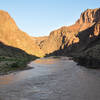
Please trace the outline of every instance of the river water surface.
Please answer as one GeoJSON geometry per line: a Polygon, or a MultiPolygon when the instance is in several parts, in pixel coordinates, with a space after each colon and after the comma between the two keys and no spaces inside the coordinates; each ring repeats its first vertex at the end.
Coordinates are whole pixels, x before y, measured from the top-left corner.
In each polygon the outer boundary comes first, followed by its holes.
{"type": "Polygon", "coordinates": [[[87,69],[81,66],[78,66],[73,60],[69,60],[69,58],[67,57],[62,57],[56,58],[51,57],[47,58],[43,58],[33,61],[28,65],[32,67],[32,69],[21,71],[14,73],[8,75],[0,76],[0,100],[100,100],[100,70],[87,69]]]}

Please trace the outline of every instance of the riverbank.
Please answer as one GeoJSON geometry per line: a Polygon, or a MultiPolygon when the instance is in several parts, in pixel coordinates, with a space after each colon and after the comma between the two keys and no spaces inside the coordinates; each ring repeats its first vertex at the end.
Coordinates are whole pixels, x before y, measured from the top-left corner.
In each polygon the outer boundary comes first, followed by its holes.
{"type": "Polygon", "coordinates": [[[0,57],[0,75],[3,75],[11,73],[17,71],[22,70],[29,69],[29,66],[26,65],[31,61],[35,60],[37,57],[32,56],[22,57],[17,58],[13,57],[1,56],[0,57]]]}
{"type": "Polygon", "coordinates": [[[74,62],[75,61],[80,65],[84,66],[88,68],[95,68],[93,69],[97,68],[96,69],[100,68],[100,44],[99,46],[100,41],[99,43],[87,49],[82,52],[77,54],[74,56],[73,57],[74,62]]]}
{"type": "Polygon", "coordinates": [[[22,50],[18,48],[13,47],[6,45],[5,44],[0,42],[0,75],[11,73],[11,72],[24,69],[25,67],[26,69],[27,63],[29,63],[31,61],[36,59],[37,57],[33,55],[29,54],[22,50]]]}
{"type": "Polygon", "coordinates": [[[76,63],[77,62],[78,65],[81,65],[87,68],[98,69],[100,69],[100,60],[94,58],[90,58],[83,56],[76,56],[78,57],[73,57],[73,59],[76,63]]]}

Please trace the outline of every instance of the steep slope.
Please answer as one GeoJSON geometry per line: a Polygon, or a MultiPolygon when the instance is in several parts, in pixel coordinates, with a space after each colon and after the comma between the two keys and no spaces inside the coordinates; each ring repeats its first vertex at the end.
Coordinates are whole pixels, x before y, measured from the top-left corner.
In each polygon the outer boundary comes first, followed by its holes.
{"type": "Polygon", "coordinates": [[[39,46],[39,44],[48,39],[48,36],[42,36],[40,37],[32,37],[36,44],[39,46]]]}
{"type": "Polygon", "coordinates": [[[25,51],[30,54],[40,56],[42,55],[42,53],[38,46],[37,46],[32,38],[24,32],[23,32],[19,29],[14,21],[7,12],[0,10],[0,41],[7,45],[19,48],[25,51]]]}
{"type": "Polygon", "coordinates": [[[65,26],[61,28],[51,32],[48,38],[48,39],[45,40],[39,44],[41,49],[43,50],[45,54],[49,54],[53,52],[59,50],[63,50],[64,48],[65,52],[67,48],[70,49],[70,52],[73,48],[73,52],[75,47],[76,49],[76,45],[73,46],[73,44],[78,44],[78,48],[79,46],[80,50],[83,50],[88,44],[88,43],[92,42],[90,41],[94,39],[92,38],[96,39],[94,38],[96,37],[100,34],[98,30],[99,30],[99,26],[96,23],[100,21],[100,8],[96,8],[98,9],[88,9],[84,12],[81,14],[80,19],[78,19],[74,25],[69,26],[65,26]],[[88,32],[90,31],[93,33],[88,32]],[[84,44],[85,42],[85,46],[84,44]],[[92,28],[93,27],[95,28],[92,28]],[[87,34],[88,33],[90,34],[87,34]]]}
{"type": "Polygon", "coordinates": [[[79,42],[75,43],[73,43],[70,45],[66,47],[65,45],[64,49],[56,50],[58,51],[53,52],[53,54],[65,55],[69,56],[72,55],[70,56],[77,55],[82,52],[83,52],[89,48],[91,48],[91,47],[96,45],[98,40],[99,40],[100,34],[100,22],[95,23],[93,26],[92,26],[85,30],[78,33],[77,37],[79,40],[79,42]]]}
{"type": "Polygon", "coordinates": [[[6,74],[13,71],[25,69],[27,65],[28,62],[37,58],[37,57],[27,54],[27,53],[20,49],[9,46],[6,45],[1,42],[0,43],[0,76],[2,74],[6,74]]]}

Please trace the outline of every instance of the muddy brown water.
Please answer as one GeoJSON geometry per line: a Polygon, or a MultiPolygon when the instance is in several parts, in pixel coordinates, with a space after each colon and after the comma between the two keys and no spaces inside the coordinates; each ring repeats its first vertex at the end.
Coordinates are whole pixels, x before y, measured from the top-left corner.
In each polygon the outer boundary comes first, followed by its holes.
{"type": "Polygon", "coordinates": [[[21,71],[7,75],[0,76],[0,100],[100,100],[100,70],[87,69],[81,66],[78,66],[73,60],[69,60],[69,58],[67,57],[61,57],[57,58],[49,57],[47,58],[43,58],[32,61],[29,65],[34,68],[27,70],[21,71]]]}

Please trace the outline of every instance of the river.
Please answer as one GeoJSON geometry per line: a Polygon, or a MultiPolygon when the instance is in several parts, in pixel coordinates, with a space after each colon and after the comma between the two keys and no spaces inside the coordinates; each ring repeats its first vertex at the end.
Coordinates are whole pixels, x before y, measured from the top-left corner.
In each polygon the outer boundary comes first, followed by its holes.
{"type": "Polygon", "coordinates": [[[0,100],[100,100],[100,70],[88,69],[84,67],[80,66],[79,66],[72,60],[71,60],[67,57],[59,57],[57,58],[50,57],[46,58],[43,58],[33,61],[28,65],[32,67],[31,69],[17,72],[6,75],[0,76],[0,100]]]}

